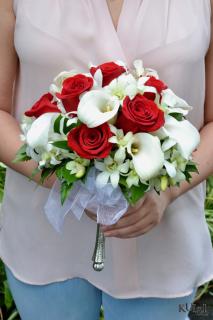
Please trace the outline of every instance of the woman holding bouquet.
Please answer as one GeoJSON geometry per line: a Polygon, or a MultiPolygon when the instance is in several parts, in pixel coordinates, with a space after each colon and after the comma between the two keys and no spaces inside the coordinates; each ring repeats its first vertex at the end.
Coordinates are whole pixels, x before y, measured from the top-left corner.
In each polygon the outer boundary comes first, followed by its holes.
{"type": "MultiPolygon", "coordinates": [[[[0,255],[5,264],[9,283],[15,302],[23,320],[70,319],[98,319],[101,303],[104,307],[106,320],[155,319],[187,319],[189,304],[193,302],[197,287],[213,278],[213,254],[210,236],[204,214],[205,180],[213,171],[212,159],[213,147],[210,142],[213,134],[213,96],[211,88],[213,81],[213,32],[211,12],[212,0],[163,1],[133,0],[81,0],[77,1],[41,0],[0,0],[0,161],[8,165],[3,203],[1,208],[0,255]],[[89,61],[98,66],[106,61],[123,60],[130,69],[136,58],[143,59],[144,64],[158,70],[160,76],[173,90],[193,107],[188,119],[200,130],[201,142],[193,157],[199,168],[199,175],[194,173],[191,184],[183,182],[179,188],[173,187],[159,194],[150,191],[114,225],[103,228],[106,238],[107,259],[104,270],[98,274],[89,265],[96,227],[95,215],[88,211],[79,222],[72,216],[67,216],[62,234],[58,234],[50,225],[44,214],[44,208],[49,192],[56,178],[52,176],[42,185],[37,186],[39,176],[29,179],[36,164],[33,160],[17,164],[12,162],[21,144],[19,123],[22,115],[48,87],[53,77],[63,70],[78,69],[86,71],[89,61]]],[[[34,111],[47,106],[49,102],[44,99],[34,105],[34,111]]],[[[107,70],[109,74],[116,70],[107,70]]]]}

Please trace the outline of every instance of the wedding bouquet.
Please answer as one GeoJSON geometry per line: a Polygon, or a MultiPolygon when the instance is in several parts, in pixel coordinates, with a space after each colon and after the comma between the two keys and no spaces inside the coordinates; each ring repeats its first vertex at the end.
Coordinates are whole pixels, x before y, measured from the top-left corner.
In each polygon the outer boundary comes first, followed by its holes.
{"type": "Polygon", "coordinates": [[[159,193],[171,186],[177,186],[184,180],[190,181],[191,172],[197,172],[197,167],[192,158],[192,154],[198,145],[200,138],[199,131],[185,118],[191,108],[186,101],[179,97],[161,80],[155,70],[148,68],[144,68],[142,60],[135,60],[130,71],[122,61],[107,62],[97,66],[89,64],[88,73],[83,73],[73,70],[60,73],[49,87],[49,92],[43,95],[30,109],[26,111],[21,124],[23,145],[18,152],[15,161],[23,161],[34,159],[38,164],[37,171],[41,171],[41,183],[55,172],[57,180],[51,191],[45,209],[48,219],[58,231],[62,227],[63,219],[67,212],[74,213],[79,220],[85,209],[97,212],[97,230],[95,251],[93,255],[94,269],[99,270],[103,269],[104,250],[104,236],[99,227],[100,223],[107,224],[114,224],[127,210],[129,204],[134,205],[145,193],[152,189],[159,193]]]}

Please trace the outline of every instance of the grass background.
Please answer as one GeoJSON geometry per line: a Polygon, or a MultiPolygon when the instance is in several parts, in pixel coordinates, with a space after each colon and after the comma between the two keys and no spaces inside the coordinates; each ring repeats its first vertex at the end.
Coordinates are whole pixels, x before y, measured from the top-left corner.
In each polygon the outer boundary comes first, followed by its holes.
{"type": "MultiPolygon", "coordinates": [[[[0,320],[21,320],[16,309],[9,289],[4,270],[2,262],[0,260],[0,320]]],[[[211,235],[212,242],[213,244],[213,177],[209,177],[207,185],[207,193],[205,203],[205,210],[206,218],[211,235]]],[[[200,287],[199,286],[195,300],[197,302],[201,301],[202,297],[213,297],[213,281],[211,281],[200,287]]],[[[0,202],[2,201],[5,178],[5,167],[0,163],[0,202]]],[[[100,316],[100,320],[104,320],[103,310],[101,310],[100,316]]]]}

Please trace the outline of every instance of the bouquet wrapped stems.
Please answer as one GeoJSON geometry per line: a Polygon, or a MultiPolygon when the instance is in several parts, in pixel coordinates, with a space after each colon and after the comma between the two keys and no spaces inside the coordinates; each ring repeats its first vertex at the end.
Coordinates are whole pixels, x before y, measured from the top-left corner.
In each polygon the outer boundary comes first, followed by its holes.
{"type": "Polygon", "coordinates": [[[97,223],[96,235],[96,239],[95,246],[92,258],[93,264],[93,268],[95,271],[99,271],[103,270],[104,266],[105,252],[105,238],[104,234],[101,230],[100,225],[100,223],[97,223]]]}

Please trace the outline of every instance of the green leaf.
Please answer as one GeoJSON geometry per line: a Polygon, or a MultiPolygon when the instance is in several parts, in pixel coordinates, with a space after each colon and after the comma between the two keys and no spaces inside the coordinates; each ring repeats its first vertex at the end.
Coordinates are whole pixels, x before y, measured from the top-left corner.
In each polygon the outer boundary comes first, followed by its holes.
{"type": "Polygon", "coordinates": [[[56,133],[60,133],[60,122],[62,118],[62,117],[63,116],[59,115],[54,122],[54,132],[56,133]]]}
{"type": "Polygon", "coordinates": [[[55,172],[55,168],[44,168],[43,170],[42,168],[40,183],[43,184],[46,178],[51,175],[55,172]]]}
{"type": "Polygon", "coordinates": [[[71,150],[70,149],[66,140],[65,141],[63,140],[61,141],[57,141],[52,143],[55,147],[67,150],[71,150]]]}
{"type": "Polygon", "coordinates": [[[67,183],[65,180],[63,183],[62,181],[60,193],[61,195],[61,204],[63,205],[65,201],[68,197],[71,190],[73,186],[73,183],[67,183]]]}
{"type": "Polygon", "coordinates": [[[141,183],[139,186],[134,186],[134,185],[130,188],[129,189],[121,185],[121,190],[122,188],[123,193],[127,200],[131,205],[135,205],[137,201],[143,197],[148,188],[148,186],[146,185],[141,183]]]}
{"type": "Polygon", "coordinates": [[[77,126],[77,125],[78,124],[74,123],[69,126],[65,126],[64,131],[65,135],[66,134],[71,131],[71,130],[77,126]]]}
{"type": "Polygon", "coordinates": [[[196,165],[197,164],[191,163],[193,164],[187,164],[186,167],[185,171],[190,172],[194,172],[199,173],[198,169],[196,165]]]}
{"type": "Polygon", "coordinates": [[[192,177],[188,171],[186,171],[184,172],[186,179],[186,181],[189,182],[190,182],[190,181],[192,177]]]}
{"type": "Polygon", "coordinates": [[[13,300],[9,287],[8,283],[6,280],[3,282],[4,288],[4,300],[5,306],[8,308],[6,309],[10,309],[11,308],[13,304],[13,300]]]}
{"type": "Polygon", "coordinates": [[[25,144],[21,146],[21,147],[17,152],[15,158],[11,161],[14,163],[25,161],[31,160],[31,159],[26,153],[26,149],[27,145],[25,144]]]}
{"type": "Polygon", "coordinates": [[[182,114],[174,112],[173,114],[172,112],[168,114],[176,119],[176,120],[181,121],[182,121],[184,117],[183,116],[182,114]]]}
{"type": "Polygon", "coordinates": [[[60,180],[64,180],[69,183],[72,183],[79,179],[73,174],[71,174],[69,170],[67,170],[65,166],[62,167],[56,170],[56,174],[57,176],[60,180]]]}

